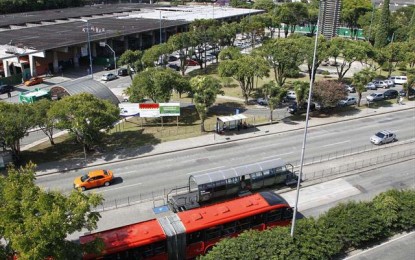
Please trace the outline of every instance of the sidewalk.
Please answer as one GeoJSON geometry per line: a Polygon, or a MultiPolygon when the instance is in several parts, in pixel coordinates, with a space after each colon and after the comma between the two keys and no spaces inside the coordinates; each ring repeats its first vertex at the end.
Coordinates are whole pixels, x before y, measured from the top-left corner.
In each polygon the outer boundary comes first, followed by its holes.
{"type": "MultiPolygon", "coordinates": [[[[305,121],[292,121],[288,119],[275,124],[266,124],[253,127],[246,130],[236,131],[231,131],[222,136],[214,133],[182,140],[177,140],[148,146],[138,147],[137,149],[121,150],[115,153],[107,154],[88,159],[86,163],[82,158],[58,162],[51,162],[38,165],[37,174],[42,175],[83,168],[88,167],[103,165],[120,161],[130,160],[141,157],[147,157],[167,153],[192,149],[200,147],[216,145],[240,140],[254,138],[266,135],[270,135],[290,131],[303,130],[305,126],[305,121]]],[[[415,101],[408,101],[402,105],[394,104],[389,107],[382,107],[375,109],[365,107],[361,110],[352,111],[348,114],[337,116],[333,115],[324,118],[312,117],[309,121],[309,128],[343,121],[352,120],[358,118],[367,117],[404,110],[415,109],[415,101]]]]}

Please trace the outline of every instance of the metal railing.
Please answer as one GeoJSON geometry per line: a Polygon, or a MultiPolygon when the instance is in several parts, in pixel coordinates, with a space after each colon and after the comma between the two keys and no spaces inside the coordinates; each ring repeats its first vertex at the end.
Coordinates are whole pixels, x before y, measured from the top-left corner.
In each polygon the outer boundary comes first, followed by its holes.
{"type": "MultiPolygon", "coordinates": [[[[363,169],[381,163],[409,157],[415,155],[415,147],[404,151],[389,153],[385,155],[377,156],[333,167],[324,169],[320,171],[308,172],[303,173],[303,181],[322,180],[322,181],[327,178],[353,171],[363,169]]],[[[163,200],[165,205],[167,203],[166,198],[169,193],[171,196],[171,191],[179,191],[183,186],[176,186],[174,187],[168,187],[150,192],[144,193],[139,193],[135,196],[129,196],[125,198],[121,198],[110,200],[106,200],[99,206],[94,209],[96,211],[104,211],[116,208],[124,207],[146,202],[153,202],[163,200]]],[[[343,150],[335,153],[331,153],[306,159],[305,161],[309,165],[315,164],[356,154],[381,149],[391,146],[380,147],[367,145],[356,148],[343,150]]],[[[410,143],[414,143],[413,139],[410,143]]],[[[394,144],[398,146],[402,144],[394,144]]]]}

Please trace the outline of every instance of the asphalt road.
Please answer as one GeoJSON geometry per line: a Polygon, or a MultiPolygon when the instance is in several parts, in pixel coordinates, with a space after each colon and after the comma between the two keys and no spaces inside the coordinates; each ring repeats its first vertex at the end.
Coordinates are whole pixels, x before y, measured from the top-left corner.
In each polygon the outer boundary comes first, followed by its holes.
{"type": "MultiPolygon", "coordinates": [[[[137,197],[140,193],[145,194],[187,184],[190,175],[240,165],[279,157],[290,163],[298,161],[300,157],[303,131],[299,130],[230,143],[155,156],[108,164],[105,168],[112,169],[117,177],[114,184],[109,187],[103,187],[89,191],[100,193],[109,200],[114,199],[123,199],[127,197],[137,197]]],[[[317,127],[310,129],[306,149],[306,158],[318,157],[323,154],[341,152],[359,147],[370,146],[369,137],[379,130],[388,129],[395,131],[399,140],[403,141],[415,138],[415,129],[413,128],[414,116],[413,110],[409,110],[343,122],[317,127]]],[[[57,189],[68,193],[72,188],[73,179],[94,168],[85,168],[85,169],[50,175],[37,178],[37,184],[48,189],[57,189]]]]}

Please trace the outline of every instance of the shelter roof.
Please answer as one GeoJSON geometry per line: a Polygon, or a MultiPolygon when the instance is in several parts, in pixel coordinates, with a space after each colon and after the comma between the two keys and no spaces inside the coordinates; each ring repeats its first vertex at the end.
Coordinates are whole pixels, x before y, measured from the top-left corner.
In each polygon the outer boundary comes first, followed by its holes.
{"type": "Polygon", "coordinates": [[[218,170],[211,172],[196,175],[192,175],[190,178],[198,185],[210,183],[235,177],[239,177],[244,175],[253,173],[267,170],[279,167],[285,167],[287,163],[280,158],[249,164],[227,169],[222,170],[218,170]]]}
{"type": "Polygon", "coordinates": [[[243,114],[236,114],[238,115],[226,116],[218,117],[217,119],[225,123],[228,122],[232,121],[236,121],[248,118],[243,114]]]}
{"type": "Polygon", "coordinates": [[[90,79],[81,78],[76,80],[64,82],[51,88],[52,93],[54,88],[63,88],[69,95],[73,95],[81,93],[89,93],[99,98],[107,100],[116,105],[118,105],[119,101],[118,99],[107,86],[97,81],[90,79]]]}

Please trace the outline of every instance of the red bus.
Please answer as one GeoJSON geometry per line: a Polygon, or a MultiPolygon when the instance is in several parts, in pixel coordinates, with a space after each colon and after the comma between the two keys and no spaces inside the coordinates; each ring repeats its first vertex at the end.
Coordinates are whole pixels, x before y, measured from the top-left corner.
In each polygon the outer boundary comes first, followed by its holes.
{"type": "Polygon", "coordinates": [[[234,237],[247,229],[264,230],[270,227],[288,225],[291,221],[293,211],[289,204],[280,196],[272,192],[262,192],[255,194],[195,209],[181,212],[164,217],[131,225],[80,237],[81,245],[92,241],[97,237],[103,238],[105,249],[100,256],[84,255],[84,259],[169,259],[192,259],[209,251],[217,242],[226,237],[234,237]]]}

